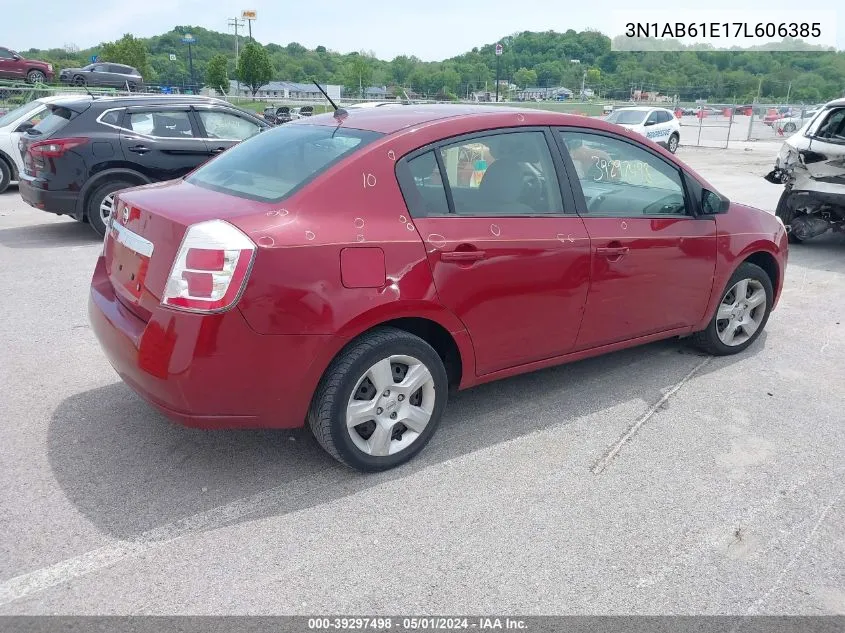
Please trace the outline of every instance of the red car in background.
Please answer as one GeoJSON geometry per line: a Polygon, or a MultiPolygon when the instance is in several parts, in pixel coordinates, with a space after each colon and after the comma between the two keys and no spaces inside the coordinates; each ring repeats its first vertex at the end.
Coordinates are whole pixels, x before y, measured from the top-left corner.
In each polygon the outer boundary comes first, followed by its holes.
{"type": "Polygon", "coordinates": [[[54,77],[53,65],[47,62],[27,59],[11,49],[0,47],[0,79],[25,81],[29,83],[43,83],[52,81],[54,77]]]}
{"type": "Polygon", "coordinates": [[[204,428],[292,428],[308,423],[321,446],[343,463],[366,472],[387,469],[407,461],[425,446],[441,420],[450,388],[466,388],[497,379],[671,337],[687,337],[710,354],[740,353],[758,338],[782,291],[788,239],[782,223],[769,213],[731,202],[673,155],[638,134],[606,122],[552,112],[478,106],[432,105],[349,110],[303,119],[263,132],[223,153],[183,179],[124,190],[118,194],[90,287],[89,312],[92,328],[113,367],[129,386],[175,421],[204,428]]]}

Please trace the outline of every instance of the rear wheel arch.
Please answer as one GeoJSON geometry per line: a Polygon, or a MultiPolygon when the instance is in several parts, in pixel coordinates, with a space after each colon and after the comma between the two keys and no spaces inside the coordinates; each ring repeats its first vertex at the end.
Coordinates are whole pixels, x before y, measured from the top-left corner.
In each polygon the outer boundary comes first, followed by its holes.
{"type": "Polygon", "coordinates": [[[128,181],[138,185],[150,184],[153,181],[142,174],[136,171],[128,169],[109,169],[95,175],[87,181],[78,199],[77,206],[78,216],[87,222],[87,210],[91,195],[95,191],[104,184],[111,180],[120,181],[128,181]]]}
{"type": "Polygon", "coordinates": [[[418,337],[425,341],[438,353],[446,368],[450,388],[457,388],[461,383],[464,369],[464,365],[460,349],[456,340],[443,325],[430,319],[418,317],[404,317],[387,321],[375,327],[391,327],[405,331],[418,337]]]}

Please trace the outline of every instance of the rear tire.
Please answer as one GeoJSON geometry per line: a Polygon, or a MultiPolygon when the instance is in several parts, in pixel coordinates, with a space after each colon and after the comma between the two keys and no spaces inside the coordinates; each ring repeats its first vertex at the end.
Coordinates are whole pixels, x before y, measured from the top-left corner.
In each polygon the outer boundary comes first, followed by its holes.
{"type": "Polygon", "coordinates": [[[448,379],[443,362],[435,350],[424,340],[400,329],[389,327],[381,327],[364,334],[349,344],[333,361],[325,373],[313,397],[307,419],[314,436],[323,448],[337,460],[352,468],[365,472],[386,470],[407,462],[423,449],[435,432],[445,409],[448,392],[448,379]],[[353,426],[348,420],[359,421],[353,426]]]}
{"type": "Polygon", "coordinates": [[[677,150],[679,143],[679,134],[673,133],[670,137],[667,146],[669,153],[675,154],[677,150]]]}
{"type": "Polygon", "coordinates": [[[696,333],[691,338],[691,342],[697,347],[710,354],[717,356],[732,355],[743,351],[757,339],[764,329],[771,311],[774,295],[772,283],[766,272],[758,266],[749,262],[744,262],[737,269],[727,283],[712,319],[704,330],[696,333]]]}
{"type": "Polygon", "coordinates": [[[0,158],[0,193],[5,192],[9,185],[11,181],[11,170],[9,166],[4,159],[0,158]]]}
{"type": "Polygon", "coordinates": [[[44,72],[37,70],[30,70],[26,76],[26,82],[33,84],[44,83],[46,78],[44,72]]]}
{"type": "Polygon", "coordinates": [[[114,180],[101,185],[94,190],[89,197],[86,211],[86,215],[89,224],[98,235],[104,236],[106,228],[106,208],[110,214],[113,203],[114,194],[121,189],[137,186],[136,184],[123,180],[114,180]]]}
{"type": "Polygon", "coordinates": [[[787,123],[783,128],[784,133],[791,133],[795,132],[796,129],[796,125],[792,123],[787,123]]]}
{"type": "MultiPolygon", "coordinates": [[[[775,215],[783,222],[784,226],[789,227],[795,216],[795,211],[790,208],[788,201],[792,193],[791,189],[785,188],[779,200],[776,210],[775,215]]],[[[798,237],[788,228],[787,233],[789,243],[796,244],[802,243],[802,240],[798,237]]]]}

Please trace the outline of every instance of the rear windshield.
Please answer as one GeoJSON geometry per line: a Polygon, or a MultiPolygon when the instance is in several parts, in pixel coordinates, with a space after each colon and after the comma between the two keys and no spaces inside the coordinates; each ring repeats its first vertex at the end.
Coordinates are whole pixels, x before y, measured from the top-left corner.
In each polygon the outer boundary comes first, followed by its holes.
{"type": "Polygon", "coordinates": [[[243,198],[269,202],[277,202],[340,160],[382,136],[375,132],[320,125],[285,125],[261,133],[233,147],[193,172],[186,180],[192,184],[243,198]]]}
{"type": "Polygon", "coordinates": [[[647,113],[646,111],[628,110],[616,110],[609,115],[606,120],[609,122],[624,125],[635,125],[641,123],[644,119],[647,113]]]}
{"type": "Polygon", "coordinates": [[[0,128],[10,124],[21,117],[42,107],[42,103],[36,101],[32,101],[8,112],[4,115],[0,116],[0,128]]]}
{"type": "Polygon", "coordinates": [[[31,129],[27,132],[29,135],[41,137],[48,137],[57,132],[67,125],[71,119],[75,117],[76,113],[67,108],[61,107],[50,108],[50,113],[31,129]]]}

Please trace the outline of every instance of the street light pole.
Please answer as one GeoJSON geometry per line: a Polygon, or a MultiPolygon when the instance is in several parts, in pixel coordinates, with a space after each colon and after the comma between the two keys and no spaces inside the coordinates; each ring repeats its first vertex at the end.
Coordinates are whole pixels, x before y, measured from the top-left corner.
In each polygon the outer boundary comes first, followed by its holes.
{"type": "Polygon", "coordinates": [[[495,100],[497,104],[499,100],[499,92],[500,70],[500,62],[501,56],[503,52],[503,47],[501,43],[497,43],[495,47],[496,63],[496,98],[495,100]]]}

